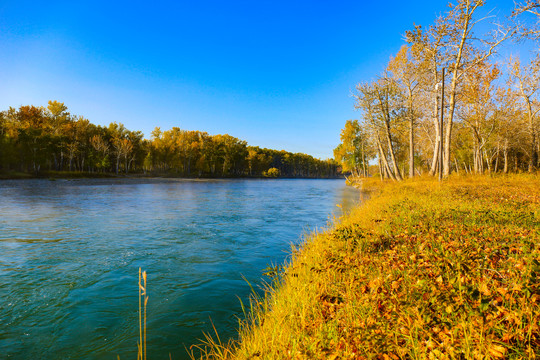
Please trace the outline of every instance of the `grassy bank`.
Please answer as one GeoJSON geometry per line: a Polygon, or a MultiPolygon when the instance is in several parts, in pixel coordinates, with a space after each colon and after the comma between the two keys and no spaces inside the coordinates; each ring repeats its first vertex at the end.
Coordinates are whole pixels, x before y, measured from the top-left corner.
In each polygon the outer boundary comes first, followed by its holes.
{"type": "Polygon", "coordinates": [[[202,358],[278,359],[285,358],[314,359],[383,359],[504,358],[515,359],[540,357],[540,182],[538,178],[517,176],[509,178],[453,178],[440,184],[430,179],[382,184],[373,180],[364,185],[375,188],[373,198],[326,232],[309,237],[302,249],[296,249],[280,280],[268,289],[266,298],[255,300],[249,312],[251,319],[240,327],[241,342],[222,345],[215,339],[202,358]]]}

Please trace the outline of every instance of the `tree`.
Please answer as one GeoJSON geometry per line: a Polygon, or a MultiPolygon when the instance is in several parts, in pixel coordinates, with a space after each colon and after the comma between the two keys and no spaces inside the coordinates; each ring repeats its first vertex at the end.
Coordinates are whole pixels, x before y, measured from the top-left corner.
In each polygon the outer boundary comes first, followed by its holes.
{"type": "Polygon", "coordinates": [[[243,173],[246,158],[248,153],[247,148],[247,142],[238,139],[227,134],[223,135],[217,135],[213,137],[215,141],[219,146],[222,163],[222,176],[230,176],[228,175],[238,176],[243,173]]]}
{"type": "Polygon", "coordinates": [[[526,0],[522,2],[515,2],[515,8],[512,14],[514,18],[520,17],[520,18],[527,14],[532,15],[534,19],[534,23],[525,26],[518,24],[517,27],[519,31],[520,38],[528,38],[536,40],[540,40],[540,2],[537,0],[526,0]]]}
{"type": "Polygon", "coordinates": [[[108,159],[108,155],[110,147],[109,143],[104,139],[102,135],[97,134],[90,139],[90,143],[92,147],[96,150],[98,154],[97,165],[98,169],[102,171],[110,165],[108,159]]]}
{"type": "MultiPolygon", "coordinates": [[[[46,121],[47,121],[42,108],[38,108],[34,106],[21,106],[15,115],[19,134],[18,135],[18,142],[22,145],[24,157],[31,157],[32,171],[37,174],[40,171],[42,166],[46,161],[45,152],[49,143],[49,137],[46,131],[46,121]]],[[[24,159],[21,164],[24,164],[24,159]]]]}
{"type": "Polygon", "coordinates": [[[134,163],[137,163],[137,159],[142,160],[144,156],[145,150],[143,147],[143,133],[140,131],[128,131],[127,138],[130,144],[131,149],[126,149],[123,154],[124,158],[125,169],[126,175],[132,167],[134,163]]]}
{"type": "Polygon", "coordinates": [[[265,177],[269,177],[276,178],[280,176],[280,170],[276,168],[273,167],[269,169],[267,170],[269,171],[263,172],[263,174],[265,177]]]}
{"type": "Polygon", "coordinates": [[[364,116],[373,134],[379,154],[379,159],[384,167],[384,173],[389,177],[395,180],[403,180],[398,166],[395,149],[396,145],[396,131],[403,119],[403,107],[398,87],[395,82],[387,76],[383,76],[377,81],[370,83],[363,83],[356,86],[357,91],[355,95],[356,101],[355,108],[363,111],[364,116]]]}
{"type": "Polygon", "coordinates": [[[64,105],[64,103],[54,100],[49,100],[47,108],[48,114],[45,114],[50,118],[51,128],[50,127],[51,135],[51,140],[52,156],[55,170],[61,170],[63,166],[65,152],[67,147],[66,140],[66,130],[69,129],[71,121],[71,117],[69,112],[67,112],[68,107],[64,105]]]}
{"type": "Polygon", "coordinates": [[[424,74],[428,64],[422,54],[423,45],[419,44],[413,44],[410,46],[403,46],[395,57],[393,57],[388,65],[388,69],[392,75],[395,82],[401,89],[401,94],[405,97],[404,102],[406,108],[407,116],[409,123],[409,178],[414,177],[415,137],[415,133],[416,123],[419,116],[419,110],[416,109],[416,105],[419,94],[421,78],[424,74]]]}
{"type": "Polygon", "coordinates": [[[528,166],[528,171],[533,172],[538,166],[538,138],[537,134],[538,130],[538,114],[540,110],[539,94],[540,84],[540,57],[538,56],[528,65],[522,66],[520,61],[516,58],[510,61],[510,75],[509,79],[517,89],[516,93],[525,111],[527,119],[529,143],[526,151],[529,159],[528,166]]]}
{"type": "Polygon", "coordinates": [[[442,71],[444,60],[444,51],[446,44],[446,33],[445,18],[439,16],[433,25],[429,26],[425,32],[421,25],[416,25],[413,31],[406,31],[406,39],[411,48],[416,49],[415,55],[419,56],[420,66],[416,69],[419,73],[420,77],[418,78],[422,97],[422,104],[426,117],[421,125],[423,131],[427,137],[431,146],[432,153],[432,157],[430,169],[430,174],[434,175],[438,168],[442,166],[439,161],[442,141],[441,130],[439,102],[439,85],[442,81],[442,71]]]}
{"type": "Polygon", "coordinates": [[[119,167],[121,158],[123,157],[126,159],[132,149],[132,145],[127,137],[128,131],[123,124],[114,122],[109,125],[108,130],[111,135],[112,139],[112,147],[116,156],[116,160],[115,173],[119,175],[119,167]]]}
{"type": "Polygon", "coordinates": [[[450,40],[448,66],[451,76],[451,82],[449,90],[449,108],[445,130],[444,167],[444,175],[449,175],[451,162],[450,153],[451,139],[454,114],[456,108],[458,87],[463,76],[479,65],[488,60],[493,54],[497,47],[505,40],[509,38],[514,34],[514,30],[499,28],[502,30],[492,39],[476,37],[474,33],[475,26],[483,19],[478,20],[474,17],[477,10],[485,4],[485,0],[459,0],[455,6],[451,8],[447,18],[447,29],[450,40]]]}
{"type": "Polygon", "coordinates": [[[122,156],[124,159],[124,170],[127,175],[128,171],[128,160],[133,150],[133,144],[131,140],[127,138],[113,138],[113,146],[117,153],[117,159],[116,172],[118,175],[119,167],[118,169],[119,164],[119,160],[122,156]]]}
{"type": "Polygon", "coordinates": [[[351,172],[356,177],[361,175],[366,177],[368,173],[369,160],[373,158],[366,130],[359,124],[358,120],[347,120],[344,128],[341,132],[340,138],[341,142],[335,150],[334,148],[334,157],[341,165],[344,172],[351,172]]]}
{"type": "Polygon", "coordinates": [[[487,63],[481,63],[469,71],[464,77],[461,92],[463,105],[459,110],[458,115],[467,125],[471,130],[472,138],[474,143],[473,148],[474,173],[484,173],[484,162],[490,171],[491,167],[486,148],[498,125],[498,119],[495,102],[495,97],[496,89],[493,82],[500,76],[500,71],[497,66],[487,63]]]}
{"type": "Polygon", "coordinates": [[[454,115],[459,98],[457,96],[463,80],[463,76],[480,64],[488,60],[495,52],[498,46],[504,41],[512,37],[515,33],[515,28],[505,28],[498,26],[491,36],[479,36],[474,33],[479,23],[486,18],[477,19],[478,12],[485,4],[485,0],[459,0],[454,4],[450,4],[450,9],[444,18],[439,19],[426,37],[417,26],[414,31],[408,33],[408,41],[425,45],[429,43],[429,47],[440,53],[437,57],[442,60],[440,66],[447,68],[450,76],[450,83],[448,87],[448,111],[445,115],[446,122],[444,136],[443,166],[445,176],[449,175],[451,166],[451,152],[452,130],[454,122],[454,115]]]}

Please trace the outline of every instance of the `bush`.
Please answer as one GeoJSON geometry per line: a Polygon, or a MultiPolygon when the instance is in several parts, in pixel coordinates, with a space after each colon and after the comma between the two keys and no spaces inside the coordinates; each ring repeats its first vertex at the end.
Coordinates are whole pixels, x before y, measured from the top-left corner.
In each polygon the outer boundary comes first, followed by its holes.
{"type": "Polygon", "coordinates": [[[275,178],[279,177],[280,174],[280,170],[274,167],[273,167],[268,170],[269,171],[264,171],[262,176],[275,178]]]}

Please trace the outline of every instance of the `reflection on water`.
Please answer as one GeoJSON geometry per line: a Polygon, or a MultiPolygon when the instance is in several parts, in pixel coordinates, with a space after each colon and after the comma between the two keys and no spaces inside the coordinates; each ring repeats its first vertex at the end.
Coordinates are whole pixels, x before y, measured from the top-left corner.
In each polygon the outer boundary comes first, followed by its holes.
{"type": "Polygon", "coordinates": [[[271,264],[284,262],[291,244],[299,241],[302,233],[324,225],[342,210],[336,204],[342,204],[345,211],[360,200],[360,193],[340,180],[236,180],[224,181],[134,180],[95,180],[56,181],[38,180],[0,182],[0,314],[0,352],[4,358],[23,359],[53,358],[72,359],[79,358],[104,359],[136,357],[138,332],[137,323],[138,294],[137,279],[139,266],[148,272],[148,350],[153,359],[187,359],[185,348],[211,330],[210,317],[223,339],[234,336],[241,308],[238,297],[245,300],[251,291],[243,276],[254,285],[261,283],[262,270],[271,264]]]}

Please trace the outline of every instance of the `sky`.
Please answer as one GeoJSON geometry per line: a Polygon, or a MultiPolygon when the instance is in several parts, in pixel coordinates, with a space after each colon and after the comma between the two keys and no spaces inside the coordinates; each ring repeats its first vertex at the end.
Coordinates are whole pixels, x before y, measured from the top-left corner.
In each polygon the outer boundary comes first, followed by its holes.
{"type": "MultiPolygon", "coordinates": [[[[447,1],[360,0],[352,1],[266,1],[48,1],[0,0],[0,110],[27,105],[46,106],[49,100],[63,101],[72,114],[81,115],[98,125],[107,125],[111,122],[123,123],[129,130],[141,130],[147,138],[155,127],[205,131],[211,134],[228,134],[247,141],[249,145],[309,154],[322,159],[331,158],[346,120],[358,118],[351,95],[357,83],[373,79],[404,43],[403,35],[417,23],[428,27],[446,8],[447,1]]],[[[513,6],[513,0],[488,0],[486,7],[507,15],[513,6]]]]}

